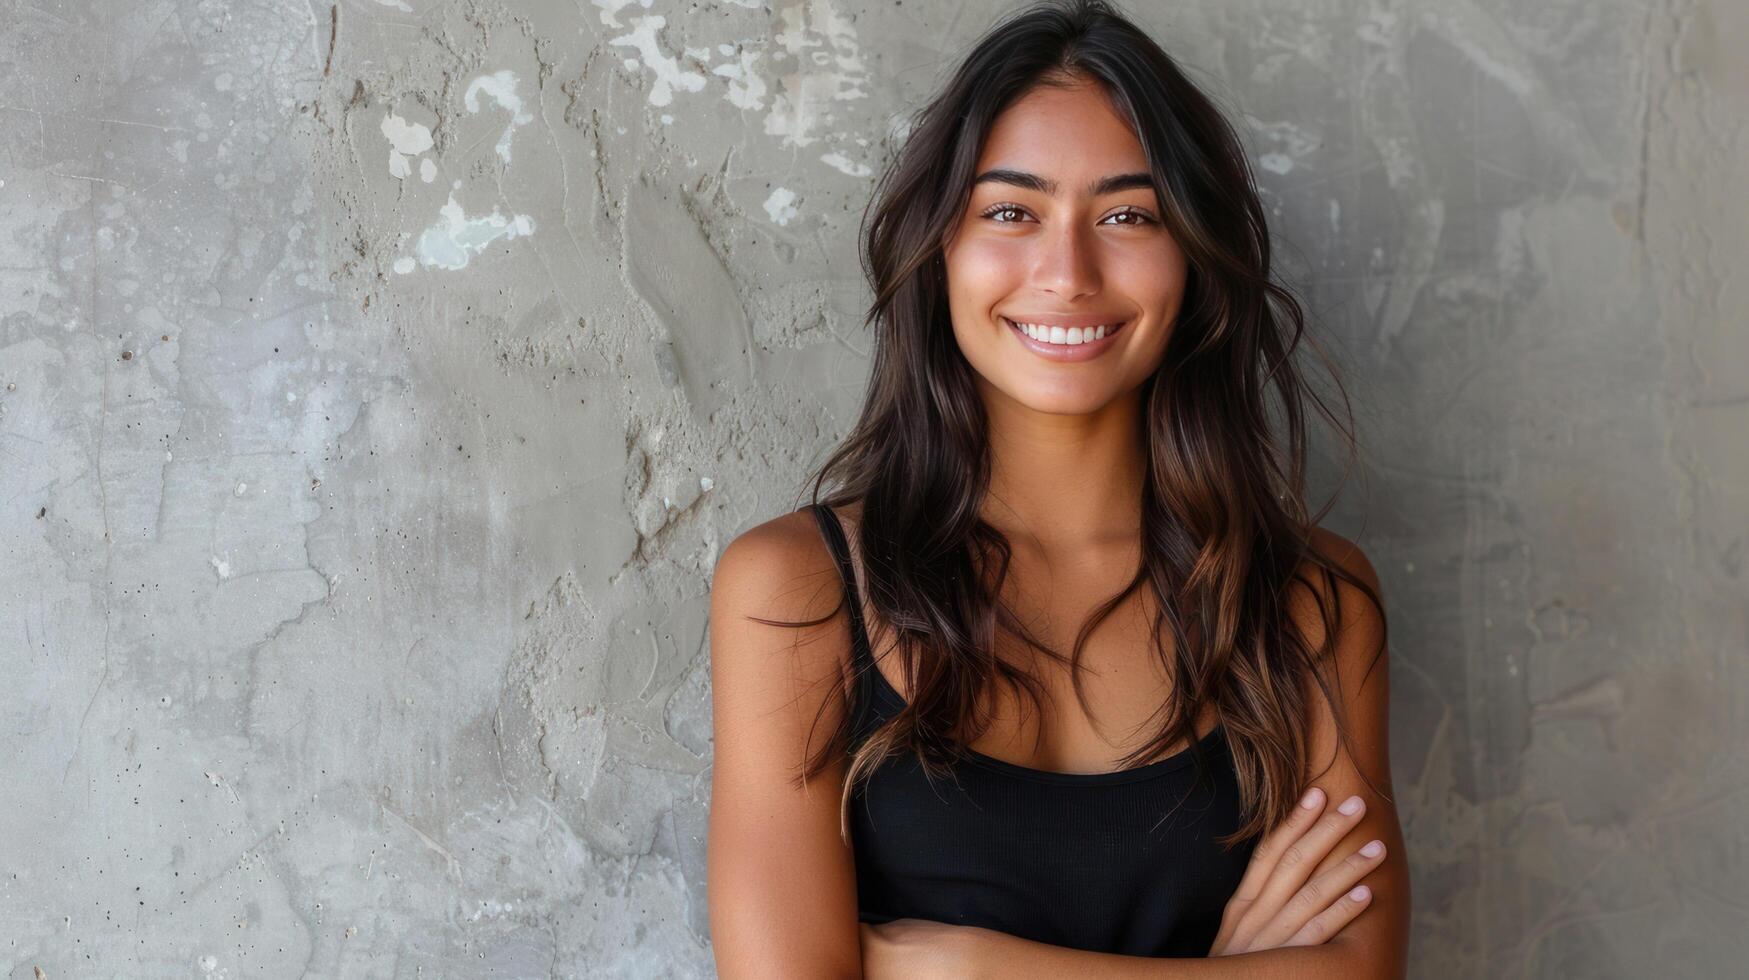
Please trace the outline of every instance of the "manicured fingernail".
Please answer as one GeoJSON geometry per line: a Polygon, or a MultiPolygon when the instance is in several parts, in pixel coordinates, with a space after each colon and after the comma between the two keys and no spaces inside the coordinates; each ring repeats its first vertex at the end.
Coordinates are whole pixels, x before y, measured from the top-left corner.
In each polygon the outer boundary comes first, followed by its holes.
{"type": "Polygon", "coordinates": [[[1300,803],[1301,808],[1312,809],[1317,808],[1321,803],[1323,796],[1322,790],[1316,787],[1314,787],[1307,792],[1300,803]]]}
{"type": "Polygon", "coordinates": [[[1357,795],[1349,798],[1340,805],[1339,811],[1345,815],[1353,815],[1359,812],[1362,806],[1362,799],[1357,795]]]}
{"type": "Polygon", "coordinates": [[[1358,885],[1347,894],[1350,899],[1358,902],[1366,899],[1370,893],[1368,887],[1364,885],[1358,885]]]}
{"type": "Polygon", "coordinates": [[[1373,840],[1360,849],[1360,853],[1369,858],[1377,857],[1383,852],[1384,847],[1381,841],[1373,840]]]}

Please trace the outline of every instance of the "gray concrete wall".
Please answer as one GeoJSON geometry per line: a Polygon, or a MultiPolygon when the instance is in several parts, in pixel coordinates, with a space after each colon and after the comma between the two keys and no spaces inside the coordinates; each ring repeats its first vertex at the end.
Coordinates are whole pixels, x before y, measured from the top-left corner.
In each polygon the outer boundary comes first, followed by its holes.
{"type": "MultiPolygon", "coordinates": [[[[0,8],[0,676],[6,792],[0,795],[0,966],[11,977],[709,976],[704,854],[711,751],[705,616],[713,557],[738,531],[792,507],[798,478],[850,423],[867,365],[855,223],[910,111],[1004,4],[811,0],[263,3],[38,0],[0,8]]],[[[1362,541],[1383,576],[1394,630],[1394,769],[1415,870],[1415,976],[1635,977],[1735,975],[1749,954],[1745,735],[1749,733],[1749,352],[1743,288],[1748,11],[1724,0],[1197,1],[1130,5],[1242,118],[1288,260],[1356,395],[1368,455],[1329,525],[1362,541]]]]}

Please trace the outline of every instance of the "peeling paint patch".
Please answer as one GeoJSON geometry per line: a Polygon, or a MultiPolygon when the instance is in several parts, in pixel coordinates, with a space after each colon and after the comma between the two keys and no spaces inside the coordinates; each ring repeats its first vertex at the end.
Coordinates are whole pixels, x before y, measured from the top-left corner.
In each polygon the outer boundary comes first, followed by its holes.
{"type": "Polygon", "coordinates": [[[652,0],[592,0],[594,6],[600,9],[600,17],[603,24],[608,26],[617,27],[622,26],[617,19],[619,11],[634,5],[647,9],[651,8],[652,0]]]}
{"type": "Polygon", "coordinates": [[[872,169],[865,165],[857,163],[841,153],[836,151],[820,156],[821,161],[850,176],[857,177],[866,177],[872,175],[872,169]]]}
{"type": "Polygon", "coordinates": [[[1262,140],[1279,145],[1279,149],[1261,154],[1258,158],[1258,166],[1275,174],[1286,174],[1293,170],[1300,161],[1320,148],[1323,142],[1319,136],[1292,122],[1261,122],[1253,118],[1248,118],[1248,122],[1262,140]]]}
{"type": "MultiPolygon", "coordinates": [[[[694,71],[682,70],[677,60],[662,51],[657,41],[656,32],[666,24],[665,17],[657,15],[634,18],[631,32],[611,40],[610,44],[634,47],[642,59],[642,63],[651,70],[655,78],[648,98],[649,104],[661,107],[672,103],[674,89],[690,92],[702,91],[706,81],[704,76],[694,71]]],[[[625,59],[629,68],[636,64],[632,59],[625,59]]]]}
{"type": "MultiPolygon", "coordinates": [[[[451,270],[463,269],[473,256],[498,239],[512,240],[532,233],[535,226],[530,216],[521,213],[507,218],[495,207],[489,215],[468,218],[451,193],[441,210],[439,220],[420,234],[415,249],[417,260],[425,266],[451,270]]],[[[411,259],[404,257],[394,263],[395,272],[403,274],[412,271],[411,259]]]]}
{"type": "MultiPolygon", "coordinates": [[[[718,64],[711,69],[713,75],[727,79],[728,83],[725,98],[729,103],[743,110],[760,110],[764,108],[768,88],[763,78],[758,74],[756,65],[762,53],[756,51],[740,51],[737,62],[718,64]]],[[[725,55],[733,55],[737,52],[732,46],[724,45],[718,50],[725,55]]]]}
{"type": "Polygon", "coordinates": [[[799,199],[794,192],[779,186],[773,190],[764,203],[765,210],[771,220],[782,227],[799,212],[794,203],[799,199]]]}
{"type": "Polygon", "coordinates": [[[835,119],[831,109],[834,102],[867,97],[863,87],[867,79],[852,21],[832,8],[828,0],[802,0],[779,11],[784,28],[774,37],[785,53],[797,63],[794,69],[783,65],[782,88],[765,120],[765,134],[779,136],[790,145],[805,146],[817,141],[812,132],[835,119]]]}
{"type": "MultiPolygon", "coordinates": [[[[380,125],[381,133],[390,143],[389,160],[389,172],[394,178],[403,179],[411,173],[409,158],[415,157],[431,149],[434,144],[430,129],[422,124],[411,122],[391,112],[385,115],[380,125]]],[[[429,165],[431,161],[423,161],[422,167],[429,165]]]]}
{"type": "Polygon", "coordinates": [[[464,104],[469,113],[477,113],[481,110],[478,96],[482,92],[512,114],[511,119],[495,145],[496,152],[506,164],[511,163],[511,141],[516,128],[533,120],[533,114],[525,111],[523,102],[517,91],[517,78],[512,70],[505,69],[473,79],[464,93],[464,104]]]}

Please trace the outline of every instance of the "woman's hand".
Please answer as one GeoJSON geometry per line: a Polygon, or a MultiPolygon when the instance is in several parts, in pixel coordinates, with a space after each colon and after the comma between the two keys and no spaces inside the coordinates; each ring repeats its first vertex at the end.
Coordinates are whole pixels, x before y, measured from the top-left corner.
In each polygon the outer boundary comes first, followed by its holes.
{"type": "Polygon", "coordinates": [[[1238,888],[1224,910],[1221,926],[1210,952],[1210,957],[1244,953],[1286,946],[1322,944],[1335,935],[1372,901],[1371,889],[1355,884],[1384,860],[1383,842],[1374,840],[1338,864],[1308,881],[1312,871],[1359,821],[1366,807],[1358,795],[1345,802],[1352,814],[1333,807],[1318,817],[1324,793],[1314,786],[1288,819],[1260,840],[1238,888]]]}
{"type": "Polygon", "coordinates": [[[868,980],[931,980],[935,978],[963,978],[975,976],[978,972],[973,953],[983,929],[915,918],[900,918],[882,924],[861,923],[863,976],[868,980]]]}

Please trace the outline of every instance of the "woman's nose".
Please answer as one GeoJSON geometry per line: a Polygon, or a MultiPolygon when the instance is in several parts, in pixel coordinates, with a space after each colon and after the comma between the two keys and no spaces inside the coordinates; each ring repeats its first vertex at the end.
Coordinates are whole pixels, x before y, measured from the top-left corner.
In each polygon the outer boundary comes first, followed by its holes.
{"type": "Polygon", "coordinates": [[[1037,240],[1031,275],[1033,286],[1056,293],[1067,300],[1099,291],[1100,275],[1097,251],[1088,231],[1073,225],[1062,225],[1048,231],[1037,240]]]}

